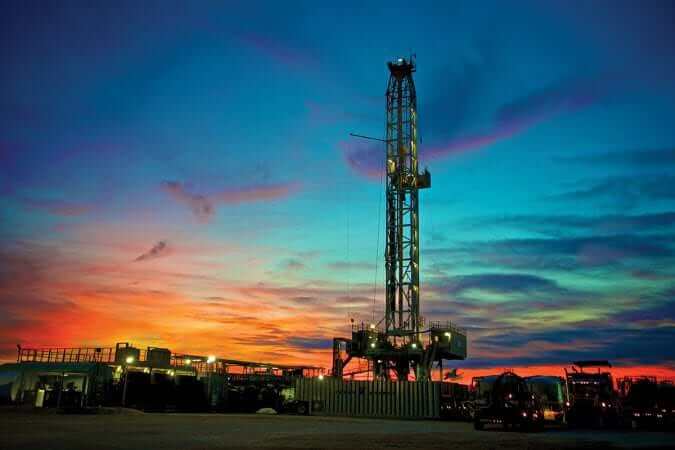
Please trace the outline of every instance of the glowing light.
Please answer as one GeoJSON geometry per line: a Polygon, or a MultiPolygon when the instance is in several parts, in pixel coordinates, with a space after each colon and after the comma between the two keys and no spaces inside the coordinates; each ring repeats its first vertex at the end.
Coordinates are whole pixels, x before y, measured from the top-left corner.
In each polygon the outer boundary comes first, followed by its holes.
{"type": "Polygon", "coordinates": [[[318,377],[319,381],[322,381],[324,379],[324,375],[322,374],[321,373],[318,377]]]}
{"type": "Polygon", "coordinates": [[[416,343],[412,343],[411,346],[414,350],[415,349],[417,348],[417,344],[416,343]]]}
{"type": "Polygon", "coordinates": [[[376,346],[375,342],[373,342],[370,344],[371,348],[375,348],[376,346]]]}
{"type": "Polygon", "coordinates": [[[185,361],[185,365],[189,366],[189,364],[190,366],[192,361],[190,359],[186,359],[185,361]]]}
{"type": "Polygon", "coordinates": [[[371,323],[370,325],[370,329],[375,329],[376,325],[371,323]]]}
{"type": "Polygon", "coordinates": [[[451,333],[449,332],[445,332],[444,335],[449,338],[451,338],[451,333]]]}
{"type": "Polygon", "coordinates": [[[207,363],[210,364],[214,363],[216,361],[216,357],[213,355],[209,355],[207,359],[207,363]]]}
{"type": "Polygon", "coordinates": [[[169,376],[173,377],[175,375],[175,371],[173,370],[169,370],[168,373],[169,376]]]}
{"type": "Polygon", "coordinates": [[[129,364],[133,364],[135,360],[136,359],[132,356],[127,356],[125,360],[126,363],[129,364]]]}

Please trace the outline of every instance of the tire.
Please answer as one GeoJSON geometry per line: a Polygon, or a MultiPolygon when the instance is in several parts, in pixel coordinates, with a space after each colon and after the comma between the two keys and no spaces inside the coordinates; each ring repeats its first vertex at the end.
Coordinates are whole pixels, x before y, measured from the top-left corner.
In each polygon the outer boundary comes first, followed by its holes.
{"type": "Polygon", "coordinates": [[[296,409],[297,414],[301,415],[305,415],[308,414],[308,409],[305,403],[303,402],[299,402],[296,409]]]}

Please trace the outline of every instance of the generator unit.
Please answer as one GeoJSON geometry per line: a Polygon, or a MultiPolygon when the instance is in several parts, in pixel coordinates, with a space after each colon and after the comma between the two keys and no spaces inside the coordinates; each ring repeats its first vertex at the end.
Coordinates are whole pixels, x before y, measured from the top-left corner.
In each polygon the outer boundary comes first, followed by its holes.
{"type": "Polygon", "coordinates": [[[134,364],[139,362],[140,356],[140,350],[137,348],[132,346],[128,343],[117,343],[115,349],[115,363],[120,365],[129,364],[134,364]]]}

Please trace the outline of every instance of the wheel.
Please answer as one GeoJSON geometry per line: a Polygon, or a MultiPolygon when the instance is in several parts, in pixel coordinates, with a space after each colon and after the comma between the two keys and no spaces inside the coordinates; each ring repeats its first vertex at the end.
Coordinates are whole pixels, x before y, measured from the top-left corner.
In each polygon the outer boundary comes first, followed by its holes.
{"type": "Polygon", "coordinates": [[[300,402],[297,406],[296,412],[300,415],[306,415],[307,413],[307,407],[304,402],[300,402]]]}

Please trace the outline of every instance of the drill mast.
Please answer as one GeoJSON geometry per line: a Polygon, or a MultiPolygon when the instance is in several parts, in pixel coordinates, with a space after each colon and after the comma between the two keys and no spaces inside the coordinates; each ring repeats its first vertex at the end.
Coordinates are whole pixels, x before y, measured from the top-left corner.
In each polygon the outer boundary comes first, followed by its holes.
{"type": "MultiPolygon", "coordinates": [[[[417,380],[430,380],[433,363],[437,361],[440,369],[442,359],[466,359],[466,332],[450,323],[431,322],[425,329],[420,313],[419,257],[419,215],[418,190],[429,188],[431,184],[429,171],[419,172],[418,163],[417,103],[415,87],[412,75],[415,71],[415,62],[411,59],[400,58],[388,64],[390,74],[386,94],[386,156],[385,160],[386,182],[385,307],[384,330],[378,328],[378,324],[355,326],[352,319],[352,338],[333,338],[333,376],[345,376],[344,368],[354,358],[367,360],[367,372],[379,379],[390,379],[394,374],[397,380],[408,380],[412,370],[417,380]]],[[[352,376],[365,372],[359,369],[351,372],[352,376]]]]}
{"type": "Polygon", "coordinates": [[[412,74],[415,70],[414,62],[401,58],[394,62],[388,63],[390,74],[386,95],[386,174],[387,178],[386,191],[386,246],[385,250],[386,288],[386,331],[389,336],[402,338],[404,342],[411,342],[419,332],[420,323],[419,310],[419,231],[418,190],[430,187],[430,175],[426,170],[424,174],[418,174],[417,141],[417,107],[415,87],[412,74]]]}

